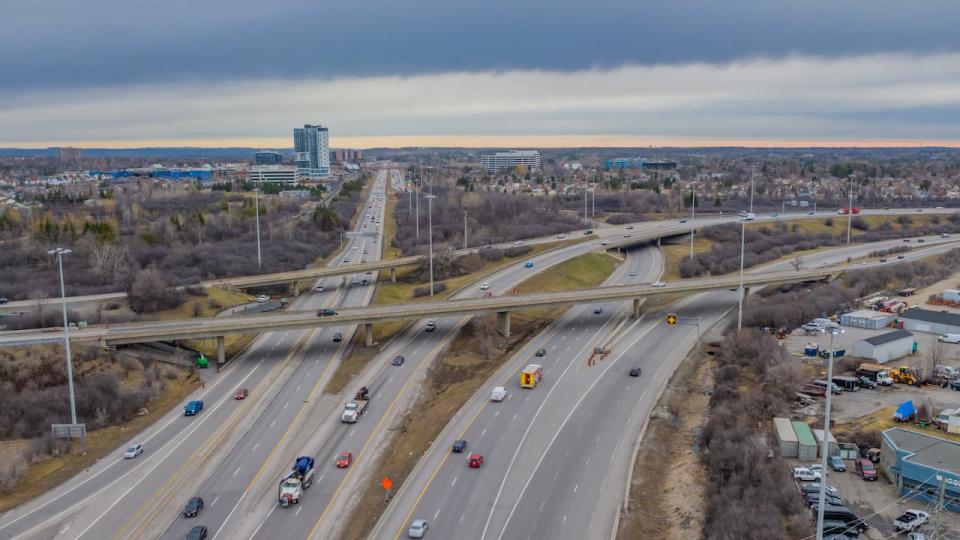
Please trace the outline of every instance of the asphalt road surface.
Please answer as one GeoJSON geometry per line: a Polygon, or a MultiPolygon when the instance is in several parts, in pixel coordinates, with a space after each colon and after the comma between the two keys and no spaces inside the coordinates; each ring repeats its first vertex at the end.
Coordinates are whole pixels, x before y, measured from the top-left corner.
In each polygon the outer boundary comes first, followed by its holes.
{"type": "MultiPolygon", "coordinates": [[[[426,519],[429,523],[428,538],[564,539],[609,538],[626,486],[633,446],[646,419],[675,368],[703,333],[737,305],[737,293],[722,291],[693,295],[663,310],[647,314],[643,321],[629,321],[627,305],[604,307],[604,313],[615,313],[608,324],[623,324],[612,344],[610,357],[589,367],[586,359],[595,344],[607,342],[585,332],[597,320],[592,307],[572,308],[561,321],[517,354],[457,415],[417,466],[377,526],[372,539],[403,538],[412,519],[426,519]],[[533,390],[519,388],[516,372],[531,360],[532,351],[546,347],[544,380],[533,390]],[[497,404],[488,400],[491,387],[505,385],[511,398],[497,404]],[[479,469],[468,469],[465,457],[474,451],[484,455],[486,463],[479,469]],[[469,443],[467,454],[451,454],[450,444],[461,437],[469,443]],[[663,322],[666,311],[678,312],[684,325],[668,326],[663,322]],[[640,378],[627,375],[634,366],[642,369],[640,378]]],[[[893,241],[820,252],[802,257],[801,264],[807,268],[837,263],[901,243],[893,241]]],[[[953,248],[951,242],[906,255],[916,259],[953,248]]],[[[753,270],[782,270],[792,263],[782,262],[753,270]]]]}

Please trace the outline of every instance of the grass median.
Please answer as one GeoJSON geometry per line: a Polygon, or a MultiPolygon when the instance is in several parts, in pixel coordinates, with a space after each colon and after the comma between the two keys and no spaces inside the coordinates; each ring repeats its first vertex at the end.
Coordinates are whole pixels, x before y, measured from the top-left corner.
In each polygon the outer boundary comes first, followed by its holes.
{"type": "MultiPolygon", "coordinates": [[[[553,309],[518,312],[511,314],[511,338],[503,338],[496,333],[496,315],[475,317],[460,329],[449,346],[439,354],[429,369],[416,401],[390,429],[389,440],[384,443],[385,451],[378,459],[357,504],[353,509],[341,537],[352,539],[366,538],[388,505],[378,481],[386,476],[392,479],[396,493],[419,459],[429,449],[445,426],[456,413],[512,355],[568,308],[553,309]]],[[[564,262],[523,282],[518,288],[524,292],[545,292],[597,286],[604,282],[617,266],[617,259],[604,253],[589,253],[564,262]]]]}

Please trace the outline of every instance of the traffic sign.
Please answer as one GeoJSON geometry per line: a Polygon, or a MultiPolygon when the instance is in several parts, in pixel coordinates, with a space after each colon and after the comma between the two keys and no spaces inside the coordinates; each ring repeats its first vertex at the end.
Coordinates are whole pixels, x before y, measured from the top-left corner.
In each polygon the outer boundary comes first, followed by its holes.
{"type": "Polygon", "coordinates": [[[674,325],[678,324],[678,318],[677,314],[673,313],[668,313],[666,317],[666,321],[668,325],[674,325]]]}
{"type": "Polygon", "coordinates": [[[384,477],[381,482],[381,486],[386,490],[388,490],[392,489],[393,485],[392,480],[388,477],[384,477]]]}

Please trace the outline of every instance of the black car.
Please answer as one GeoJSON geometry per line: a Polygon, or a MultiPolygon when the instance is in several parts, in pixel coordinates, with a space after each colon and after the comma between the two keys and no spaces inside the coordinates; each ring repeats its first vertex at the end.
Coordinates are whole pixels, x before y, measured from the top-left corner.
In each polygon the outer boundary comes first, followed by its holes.
{"type": "Polygon", "coordinates": [[[207,527],[203,526],[194,526],[186,536],[186,540],[203,540],[207,538],[207,527]]]}
{"type": "Polygon", "coordinates": [[[392,364],[394,366],[401,366],[403,365],[405,360],[404,356],[400,355],[398,355],[393,359],[392,364]]]}
{"type": "Polygon", "coordinates": [[[584,231],[583,235],[589,235],[593,234],[593,230],[588,230],[584,231]]]}
{"type": "Polygon", "coordinates": [[[603,311],[602,308],[596,308],[593,310],[593,314],[597,315],[602,314],[603,311]]]}
{"type": "Polygon", "coordinates": [[[535,354],[536,357],[545,357],[546,353],[546,352],[545,348],[541,348],[537,350],[535,354]]]}
{"type": "Polygon", "coordinates": [[[949,381],[949,385],[950,389],[960,391],[960,379],[956,380],[949,381]]]}
{"type": "Polygon", "coordinates": [[[323,308],[317,311],[317,315],[321,317],[330,316],[334,316],[338,314],[335,310],[328,308],[323,308]]]}
{"type": "Polygon", "coordinates": [[[6,298],[0,298],[0,305],[5,304],[6,304],[10,301],[6,298]]]}
{"type": "MultiPolygon", "coordinates": [[[[805,503],[808,507],[813,506],[819,503],[819,493],[816,492],[812,493],[804,493],[803,496],[805,503]]],[[[842,500],[838,497],[834,495],[829,494],[825,494],[825,499],[827,504],[839,506],[842,505],[842,500]]]]}
{"type": "Polygon", "coordinates": [[[635,367],[630,369],[629,374],[632,377],[637,377],[641,376],[642,371],[640,367],[635,367]]]}
{"type": "Polygon", "coordinates": [[[332,341],[335,342],[341,342],[343,338],[342,333],[338,332],[334,334],[332,341]]]}
{"type": "Polygon", "coordinates": [[[183,512],[183,517],[196,517],[203,508],[205,503],[201,497],[192,497],[185,506],[183,512]]]}
{"type": "Polygon", "coordinates": [[[455,440],[452,446],[452,451],[455,453],[461,453],[465,451],[467,447],[467,441],[463,439],[455,440]]]}
{"type": "Polygon", "coordinates": [[[858,378],[860,388],[874,389],[878,386],[876,382],[872,380],[862,376],[858,378]]]}

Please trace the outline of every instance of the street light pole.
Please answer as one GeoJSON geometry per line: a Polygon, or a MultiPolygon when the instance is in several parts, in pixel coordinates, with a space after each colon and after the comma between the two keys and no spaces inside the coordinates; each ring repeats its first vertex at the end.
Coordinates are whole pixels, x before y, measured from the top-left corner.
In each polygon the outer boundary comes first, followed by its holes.
{"type": "Polygon", "coordinates": [[[255,197],[256,219],[257,250],[258,268],[262,267],[260,232],[259,205],[259,197],[260,187],[255,188],[255,197]]]}
{"type": "Polygon", "coordinates": [[[753,213],[754,188],[755,172],[751,177],[750,200],[749,213],[753,213]]]}
{"type": "Polygon", "coordinates": [[[429,251],[429,262],[430,284],[430,296],[434,296],[434,286],[433,263],[432,236],[432,201],[436,196],[429,194],[424,197],[428,200],[428,221],[429,251]]]}
{"type": "Polygon", "coordinates": [[[468,236],[467,221],[468,213],[465,209],[464,214],[464,249],[466,250],[468,247],[468,236]]]}
{"type": "Polygon", "coordinates": [[[584,221],[587,222],[588,218],[587,205],[588,201],[588,197],[587,184],[585,180],[584,183],[584,221]]]}
{"type": "Polygon", "coordinates": [[[64,331],[64,339],[67,365],[68,390],[70,403],[71,421],[72,424],[77,424],[77,420],[74,389],[72,370],[72,358],[70,346],[68,320],[67,315],[65,289],[62,259],[63,255],[71,254],[71,249],[57,248],[47,252],[51,255],[56,254],[58,262],[62,303],[62,307],[64,331]]]}
{"type": "Polygon", "coordinates": [[[690,245],[690,259],[693,260],[694,254],[694,236],[695,230],[694,226],[695,212],[695,203],[696,199],[695,188],[695,184],[691,182],[691,227],[690,238],[691,236],[690,245]]]}
{"type": "Polygon", "coordinates": [[[591,193],[591,217],[595,217],[595,202],[596,188],[595,186],[591,193]]]}
{"type": "Polygon", "coordinates": [[[738,308],[737,329],[739,333],[742,329],[742,316],[745,290],[743,281],[744,279],[744,264],[745,242],[745,229],[746,219],[741,218],[741,222],[742,226],[741,235],[740,271],[739,299],[738,308]]]}
{"type": "Polygon", "coordinates": [[[852,174],[848,176],[850,180],[849,189],[849,202],[847,210],[848,216],[847,239],[847,244],[849,245],[851,241],[851,229],[853,213],[853,183],[854,175],[852,174]]]}
{"type": "MultiPolygon", "coordinates": [[[[416,237],[418,241],[420,237],[419,232],[419,206],[420,192],[420,188],[422,188],[422,178],[418,183],[418,187],[416,197],[416,218],[415,222],[416,230],[416,237]]],[[[421,169],[421,175],[422,173],[422,167],[421,169]]]]}
{"type": "Polygon", "coordinates": [[[834,350],[834,336],[840,331],[837,329],[830,329],[830,350],[828,364],[827,390],[826,395],[824,421],[821,454],[821,472],[818,509],[817,516],[816,536],[817,540],[823,540],[823,530],[827,467],[827,463],[830,434],[830,422],[831,400],[833,384],[832,380],[833,376],[834,350]]]}

